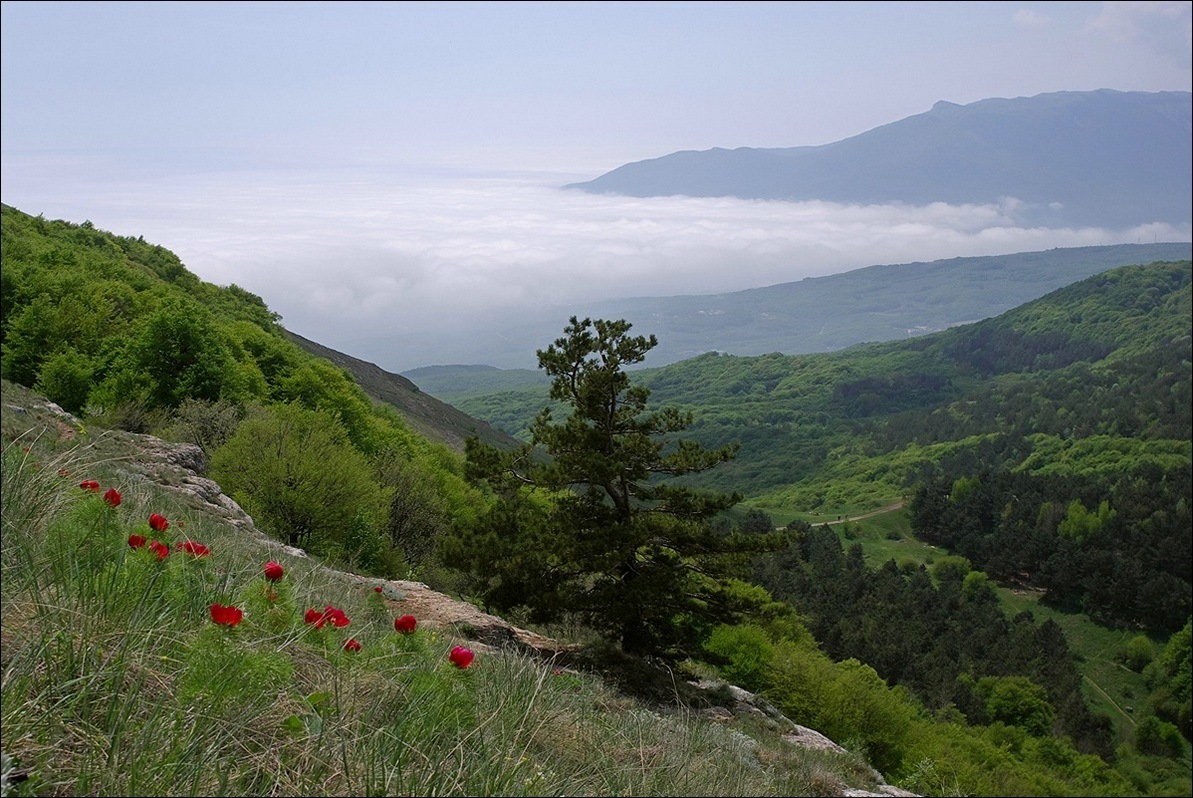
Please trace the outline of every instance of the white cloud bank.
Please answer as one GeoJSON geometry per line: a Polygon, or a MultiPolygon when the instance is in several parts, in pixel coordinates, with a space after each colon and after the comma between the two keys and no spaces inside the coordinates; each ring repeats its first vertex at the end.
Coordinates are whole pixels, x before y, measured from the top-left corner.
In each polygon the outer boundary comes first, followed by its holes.
{"type": "MultiPolygon", "coordinates": [[[[4,199],[25,212],[80,222],[87,218],[103,230],[144,238],[174,251],[202,279],[222,285],[234,283],[262,296],[290,330],[393,371],[446,362],[467,362],[468,341],[551,306],[627,297],[730,292],[881,264],[1105,244],[1190,240],[1190,226],[1149,225],[1127,230],[1030,228],[1018,224],[1014,200],[992,205],[865,206],[676,197],[644,199],[596,195],[558,189],[568,176],[437,177],[401,175],[237,173],[173,179],[170,183],[83,185],[65,195],[4,199]]],[[[500,365],[533,366],[533,351],[528,351],[500,365]]]]}

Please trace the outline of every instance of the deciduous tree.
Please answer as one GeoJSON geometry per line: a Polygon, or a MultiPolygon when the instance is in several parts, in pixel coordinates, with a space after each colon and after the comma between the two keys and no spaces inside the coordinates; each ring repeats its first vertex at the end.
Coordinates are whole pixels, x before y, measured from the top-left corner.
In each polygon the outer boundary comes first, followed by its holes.
{"type": "Polygon", "coordinates": [[[317,554],[350,559],[359,555],[362,535],[376,537],[389,495],[373,481],[368,461],[351,446],[341,425],[328,414],[286,404],[243,422],[232,437],[212,457],[211,474],[263,529],[290,545],[305,548],[317,554]]]}

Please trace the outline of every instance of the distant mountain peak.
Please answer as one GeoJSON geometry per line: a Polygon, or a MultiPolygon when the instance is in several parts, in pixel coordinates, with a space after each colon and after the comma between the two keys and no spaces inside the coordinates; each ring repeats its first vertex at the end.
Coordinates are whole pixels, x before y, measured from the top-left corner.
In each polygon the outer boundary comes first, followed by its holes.
{"type": "Polygon", "coordinates": [[[1129,228],[1154,222],[1188,227],[1193,217],[1193,105],[1190,92],[1128,92],[1104,90],[1059,92],[1010,99],[994,98],[963,105],[941,100],[931,110],[829,144],[803,147],[714,149],[682,152],[623,165],[593,180],[564,186],[588,192],[643,197],[677,195],[789,201],[818,200],[851,204],[997,204],[1009,197],[1018,200],[1016,223],[1026,226],[1129,228]]]}

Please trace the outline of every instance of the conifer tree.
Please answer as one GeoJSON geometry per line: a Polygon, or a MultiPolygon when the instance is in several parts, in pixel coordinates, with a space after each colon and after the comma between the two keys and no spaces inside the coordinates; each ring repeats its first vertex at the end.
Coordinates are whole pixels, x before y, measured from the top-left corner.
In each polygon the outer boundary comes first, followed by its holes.
{"type": "Polygon", "coordinates": [[[558,420],[552,407],[544,408],[532,426],[532,444],[516,452],[501,452],[474,439],[467,446],[469,475],[485,481],[499,497],[490,510],[449,551],[449,557],[482,577],[485,600],[501,609],[528,607],[534,620],[546,621],[572,615],[617,640],[626,652],[670,654],[691,650],[716,623],[736,620],[747,607],[746,591],[732,590],[733,580],[745,575],[749,554],[779,545],[780,535],[718,530],[711,520],[737,502],[740,496],[695,491],[667,479],[700,472],[730,460],[737,450],[733,445],[709,451],[692,442],[669,438],[691,424],[691,415],[676,408],[648,409],[648,389],[632,384],[626,368],[640,362],[657,342],[655,337],[631,336],[629,322],[571,318],[563,337],[537,353],[539,364],[553,380],[550,395],[568,415],[558,420]]]}

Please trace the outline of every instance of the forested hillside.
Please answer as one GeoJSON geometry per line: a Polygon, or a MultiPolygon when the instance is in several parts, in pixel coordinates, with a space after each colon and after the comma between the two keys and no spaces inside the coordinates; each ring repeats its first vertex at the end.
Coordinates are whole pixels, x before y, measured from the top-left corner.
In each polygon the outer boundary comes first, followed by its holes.
{"type": "MultiPolygon", "coordinates": [[[[1189,447],[1189,265],[1187,261],[1121,268],[1081,281],[993,319],[910,340],[858,346],[836,353],[734,357],[712,353],[660,368],[634,373],[660,403],[676,403],[696,413],[691,433],[708,446],[737,440],[742,448],[736,461],[709,475],[713,487],[743,492],[749,503],[784,519],[858,503],[872,509],[898,498],[915,480],[951,463],[977,464],[1059,469],[1112,469],[1111,453],[1126,447],[1141,458],[1173,464],[1187,462],[1189,447]]],[[[460,408],[520,437],[547,399],[545,388],[496,392],[459,401],[460,408]]]]}
{"type": "MultiPolygon", "coordinates": [[[[372,401],[350,373],[325,358],[309,354],[292,341],[262,299],[236,286],[220,287],[199,280],[165,247],[95,229],[92,225],[50,221],[3,206],[0,324],[4,378],[35,388],[62,407],[102,425],[200,444],[208,458],[212,474],[265,528],[287,542],[370,573],[396,575],[430,550],[452,517],[466,517],[476,500],[462,478],[460,461],[448,447],[419,433],[437,432],[423,417],[416,433],[394,404],[372,401]],[[282,448],[291,455],[282,463],[262,456],[266,447],[282,448]]],[[[485,425],[461,432],[461,413],[445,407],[455,426],[438,430],[438,441],[458,442],[461,434],[480,434],[485,425]]]]}
{"type": "MultiPolygon", "coordinates": [[[[743,492],[745,504],[784,520],[880,506],[914,495],[913,523],[924,539],[959,552],[999,579],[1043,586],[1054,603],[1088,610],[1093,616],[1171,635],[1190,615],[1189,474],[1193,445],[1190,339],[1193,319],[1189,261],[1118,268],[1070,286],[993,319],[909,341],[855,347],[837,354],[740,358],[711,354],[636,375],[658,400],[693,410],[692,436],[707,446],[741,443],[739,457],[703,480],[707,486],[743,492]]],[[[469,410],[516,434],[547,397],[530,391],[497,395],[465,403],[469,410]]]]}
{"type": "Polygon", "coordinates": [[[422,391],[405,377],[385,371],[376,365],[334,350],[286,330],[284,335],[305,351],[319,358],[327,360],[348,372],[371,399],[397,409],[405,420],[421,435],[432,440],[443,442],[456,451],[463,452],[466,438],[476,437],[500,447],[509,448],[517,445],[517,440],[486,423],[470,416],[422,391]]]}

